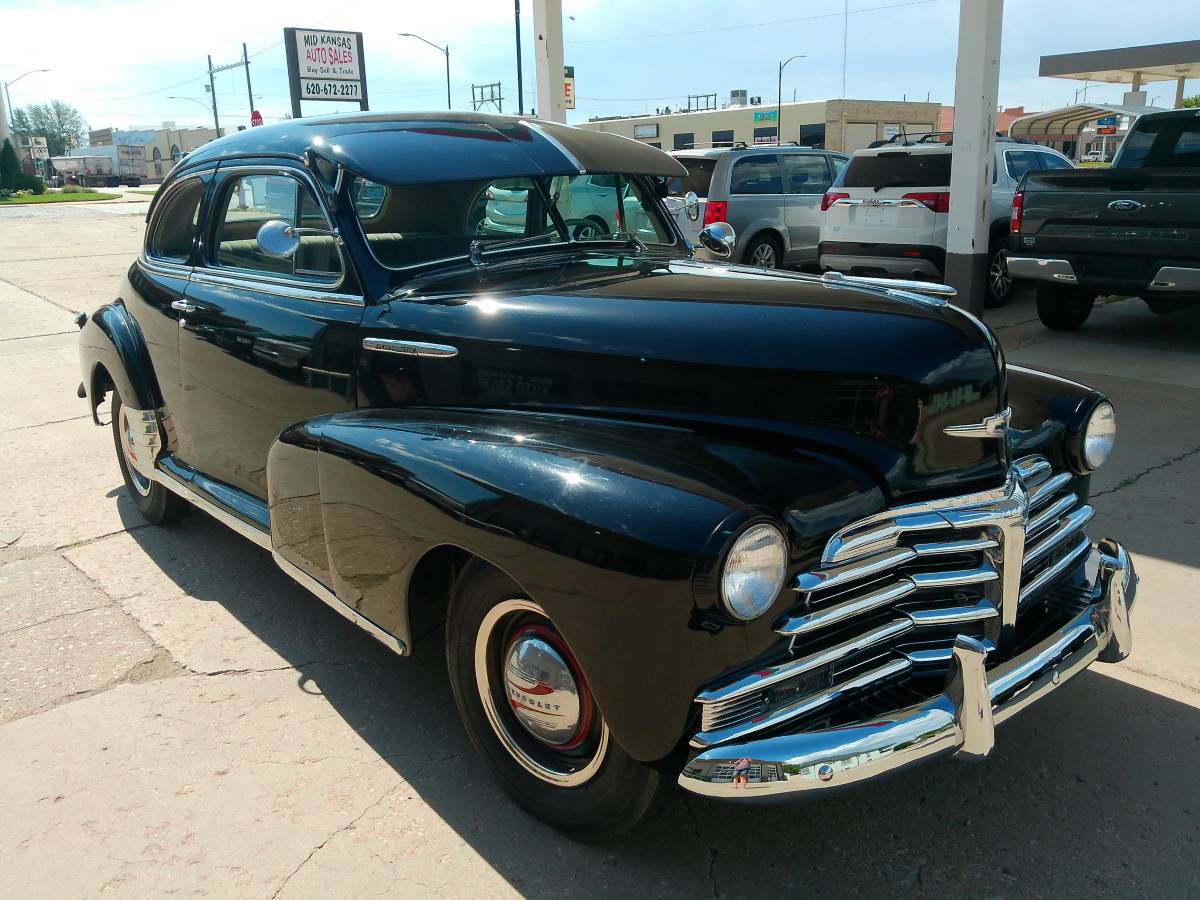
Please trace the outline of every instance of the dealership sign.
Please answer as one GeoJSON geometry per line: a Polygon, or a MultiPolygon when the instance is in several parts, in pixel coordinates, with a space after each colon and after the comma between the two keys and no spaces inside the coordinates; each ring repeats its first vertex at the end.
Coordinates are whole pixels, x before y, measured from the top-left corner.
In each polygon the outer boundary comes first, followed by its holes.
{"type": "Polygon", "coordinates": [[[356,102],[362,110],[368,109],[362,34],[358,32],[333,31],[318,29],[284,28],[284,42],[287,55],[293,117],[301,117],[300,102],[304,100],[356,102]]]}

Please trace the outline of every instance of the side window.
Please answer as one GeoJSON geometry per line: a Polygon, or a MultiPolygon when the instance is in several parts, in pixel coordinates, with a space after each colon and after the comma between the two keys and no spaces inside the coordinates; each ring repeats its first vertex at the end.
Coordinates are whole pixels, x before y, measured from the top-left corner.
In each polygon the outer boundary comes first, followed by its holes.
{"type": "Polygon", "coordinates": [[[217,208],[222,211],[216,234],[214,260],[219,266],[268,274],[333,280],[341,273],[341,263],[332,234],[306,234],[301,236],[299,249],[292,258],[281,259],[267,256],[258,246],[257,233],[267,221],[280,220],[298,228],[326,230],[330,227],[318,202],[307,185],[290,176],[273,174],[252,174],[234,178],[224,186],[223,201],[217,208]]]}
{"type": "Polygon", "coordinates": [[[848,157],[836,156],[831,155],[828,158],[833,170],[833,175],[835,179],[839,176],[846,166],[849,161],[848,157]]]}
{"type": "Polygon", "coordinates": [[[1062,170],[1074,168],[1068,160],[1053,154],[1047,153],[1039,153],[1039,157],[1043,170],[1062,170]]]}
{"type": "Polygon", "coordinates": [[[737,161],[734,165],[731,176],[730,194],[778,194],[783,193],[781,172],[777,156],[773,153],[746,157],[737,161]]]}
{"type": "Polygon", "coordinates": [[[193,178],[171,191],[157,211],[147,244],[147,257],[185,263],[191,256],[193,239],[198,222],[200,205],[205,185],[200,178],[193,178]]]}
{"type": "Polygon", "coordinates": [[[372,218],[379,214],[387,194],[387,187],[359,178],[352,183],[351,192],[355,210],[359,218],[364,219],[372,218]]]}
{"type": "Polygon", "coordinates": [[[1006,168],[1011,179],[1019,182],[1027,172],[1040,170],[1039,159],[1042,154],[1032,151],[1006,151],[1005,156],[1006,168]]]}
{"type": "Polygon", "coordinates": [[[822,194],[829,188],[831,181],[828,166],[823,155],[817,154],[784,154],[781,158],[790,183],[790,193],[803,195],[822,194]]]}

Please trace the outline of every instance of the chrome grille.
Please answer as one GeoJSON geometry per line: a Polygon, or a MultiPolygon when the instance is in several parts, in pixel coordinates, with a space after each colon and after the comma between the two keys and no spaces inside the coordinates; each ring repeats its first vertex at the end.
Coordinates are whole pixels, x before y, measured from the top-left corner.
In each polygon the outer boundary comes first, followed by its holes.
{"type": "Polygon", "coordinates": [[[1007,656],[1018,638],[1019,616],[1076,565],[1090,548],[1085,529],[1094,512],[1070,490],[1071,474],[1054,472],[1048,460],[1034,455],[1014,462],[1005,486],[997,490],[894,508],[843,528],[828,541],[818,567],[797,577],[794,588],[799,602],[775,624],[775,631],[789,639],[790,659],[701,691],[702,729],[691,742],[696,747],[708,747],[833,709],[865,691],[914,675],[943,671],[948,664],[955,635],[968,634],[981,640],[991,655],[1007,656]]]}

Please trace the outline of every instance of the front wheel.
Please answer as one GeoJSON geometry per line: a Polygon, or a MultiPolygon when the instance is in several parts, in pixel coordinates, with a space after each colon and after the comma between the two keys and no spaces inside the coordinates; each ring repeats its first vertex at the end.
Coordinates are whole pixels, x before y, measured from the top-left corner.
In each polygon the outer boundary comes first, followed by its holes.
{"type": "Polygon", "coordinates": [[[1037,307],[1039,318],[1046,327],[1055,330],[1075,331],[1081,328],[1090,315],[1096,298],[1095,294],[1078,287],[1052,284],[1040,284],[1037,290],[1037,307]]]}
{"type": "Polygon", "coordinates": [[[636,824],[664,792],[669,781],[654,768],[633,760],[613,740],[578,661],[543,609],[522,593],[503,573],[483,563],[472,563],[456,580],[447,621],[447,661],[454,696],[469,738],[497,781],[526,811],[575,839],[598,842],[616,836],[636,824]]]}
{"type": "Polygon", "coordinates": [[[133,410],[125,405],[118,390],[114,387],[112,391],[111,408],[113,437],[120,469],[129,495],[137,509],[148,522],[161,525],[174,523],[188,510],[189,504],[152,478],[153,460],[142,459],[140,454],[145,452],[135,438],[137,429],[146,427],[133,410]]]}

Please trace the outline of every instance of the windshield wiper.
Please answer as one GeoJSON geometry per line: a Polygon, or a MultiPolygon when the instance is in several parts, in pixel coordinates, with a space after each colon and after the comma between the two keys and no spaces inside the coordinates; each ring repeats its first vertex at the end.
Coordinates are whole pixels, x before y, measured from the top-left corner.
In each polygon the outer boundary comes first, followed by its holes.
{"type": "Polygon", "coordinates": [[[471,241],[469,248],[468,257],[472,265],[479,266],[487,265],[483,254],[493,251],[515,248],[528,245],[551,247],[562,246],[565,242],[557,235],[552,238],[548,235],[543,234],[500,241],[486,241],[479,239],[471,241]]]}

